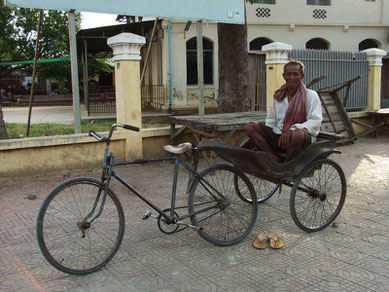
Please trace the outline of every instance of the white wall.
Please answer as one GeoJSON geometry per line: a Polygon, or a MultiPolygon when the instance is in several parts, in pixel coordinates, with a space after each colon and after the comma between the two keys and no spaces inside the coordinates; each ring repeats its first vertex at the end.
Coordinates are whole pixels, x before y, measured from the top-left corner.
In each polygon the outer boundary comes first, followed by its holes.
{"type": "MultiPolygon", "coordinates": [[[[172,106],[178,108],[191,106],[196,108],[198,104],[198,86],[187,86],[186,59],[186,42],[193,37],[197,37],[197,27],[196,22],[192,23],[188,31],[184,32],[186,22],[175,22],[171,24],[171,51],[172,59],[171,63],[172,69],[172,106]]],[[[213,42],[213,60],[214,64],[213,69],[213,85],[205,85],[205,106],[212,106],[216,104],[216,99],[218,88],[218,48],[216,24],[203,23],[203,37],[213,42]]],[[[162,25],[164,29],[163,46],[163,78],[167,89],[168,89],[169,79],[169,66],[168,62],[169,58],[168,51],[168,34],[167,23],[165,20],[162,25]]]]}
{"type": "Polygon", "coordinates": [[[306,5],[306,0],[293,0],[293,6],[291,0],[277,0],[275,5],[252,4],[247,4],[248,42],[258,37],[266,37],[275,41],[279,41],[293,45],[294,48],[305,48],[305,43],[312,38],[323,38],[330,42],[330,50],[344,50],[357,51],[359,42],[370,38],[375,40],[380,44],[379,48],[389,51],[389,45],[387,41],[389,30],[389,0],[377,0],[373,2],[362,0],[332,0],[331,6],[318,6],[306,5]],[[260,17],[256,16],[256,8],[266,8],[270,9],[270,17],[260,17]],[[327,12],[325,19],[317,19],[313,18],[313,9],[321,9],[327,12]]]}
{"type": "Polygon", "coordinates": [[[246,4],[247,21],[249,24],[258,23],[269,23],[274,24],[281,23],[310,24],[308,25],[321,24],[334,24],[365,25],[369,24],[380,25],[384,24],[389,26],[389,10],[387,0],[375,0],[374,2],[363,0],[332,0],[330,6],[326,6],[306,5],[306,0],[276,0],[276,5],[254,4],[246,4]],[[326,10],[326,19],[317,19],[313,18],[313,9],[321,9],[326,10]],[[256,9],[261,7],[270,9],[270,17],[260,17],[256,16],[256,9]]]}
{"type": "Polygon", "coordinates": [[[313,38],[322,38],[326,40],[330,43],[329,50],[337,50],[358,51],[358,46],[360,42],[366,39],[374,39],[380,44],[379,48],[389,51],[389,45],[386,41],[389,31],[389,27],[362,27],[352,26],[347,29],[343,26],[295,26],[293,30],[291,30],[289,25],[266,26],[248,25],[248,43],[259,37],[265,37],[275,41],[291,44],[294,49],[304,49],[306,42],[313,38]]]}

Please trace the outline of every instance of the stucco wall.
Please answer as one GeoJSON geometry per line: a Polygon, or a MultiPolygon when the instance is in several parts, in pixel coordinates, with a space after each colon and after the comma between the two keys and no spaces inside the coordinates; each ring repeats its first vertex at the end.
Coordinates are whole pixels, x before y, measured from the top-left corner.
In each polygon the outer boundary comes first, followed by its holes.
{"type": "Polygon", "coordinates": [[[359,43],[366,39],[375,39],[379,44],[379,48],[389,51],[389,45],[387,41],[389,25],[389,1],[383,0],[377,0],[373,2],[362,0],[353,0],[331,1],[331,6],[322,6],[306,5],[306,0],[293,0],[293,6],[290,1],[284,0],[278,0],[275,5],[253,4],[247,4],[248,42],[258,37],[265,37],[275,41],[291,44],[296,49],[300,49],[305,48],[305,43],[312,38],[322,38],[330,42],[330,50],[340,50],[357,51],[359,43]],[[313,11],[316,9],[326,11],[326,17],[322,19],[313,18],[313,11]],[[259,8],[269,9],[270,17],[257,17],[259,8]]]}
{"type": "MultiPolygon", "coordinates": [[[[77,134],[75,135],[58,136],[20,139],[13,139],[0,141],[0,176],[4,178],[17,176],[19,177],[43,174],[61,172],[65,173],[77,171],[79,169],[93,168],[102,165],[105,144],[97,141],[93,138],[88,137],[87,134],[77,134]]],[[[110,150],[116,154],[117,159],[121,160],[124,156],[124,140],[117,136],[111,144],[110,150]]]]}
{"type": "MultiPolygon", "coordinates": [[[[184,30],[186,22],[174,22],[171,26],[171,54],[172,58],[171,62],[172,74],[172,104],[174,108],[197,107],[198,103],[197,86],[187,86],[187,79],[186,64],[187,60],[186,55],[186,42],[193,37],[197,37],[197,26],[195,22],[192,23],[188,31],[184,30]]],[[[216,103],[216,99],[218,90],[218,48],[216,24],[208,23],[203,23],[203,37],[209,39],[213,44],[213,85],[205,85],[205,105],[213,107],[216,103]]],[[[168,88],[169,80],[169,67],[168,34],[167,23],[165,20],[162,25],[164,29],[163,48],[162,52],[163,60],[163,75],[164,83],[168,88]]]]}
{"type": "Polygon", "coordinates": [[[329,50],[338,50],[356,52],[360,42],[366,39],[373,39],[378,41],[381,48],[388,51],[389,50],[389,46],[386,41],[389,31],[389,27],[362,27],[352,26],[345,30],[343,26],[300,26],[296,25],[292,31],[288,25],[282,25],[272,26],[266,25],[262,26],[252,25],[248,25],[248,43],[257,38],[261,37],[265,37],[277,42],[282,42],[292,45],[294,49],[304,49],[306,42],[314,38],[322,38],[329,42],[329,50]]]}
{"type": "Polygon", "coordinates": [[[247,23],[252,24],[254,23],[261,24],[271,23],[274,24],[286,23],[316,25],[314,24],[324,24],[375,25],[389,24],[389,10],[387,0],[381,0],[370,1],[362,0],[332,0],[330,6],[312,5],[307,5],[305,0],[277,0],[275,5],[255,4],[246,4],[247,23]],[[322,19],[317,19],[313,17],[313,10],[318,9],[326,10],[326,18],[322,19]],[[257,8],[270,8],[270,17],[257,17],[257,8]]]}
{"type": "MultiPolygon", "coordinates": [[[[101,169],[105,143],[99,142],[85,134],[76,134],[74,135],[45,137],[3,140],[0,141],[0,182],[9,178],[45,175],[52,173],[72,173],[79,170],[96,169],[101,169]]],[[[169,156],[161,147],[169,143],[170,128],[166,128],[142,129],[143,156],[145,158],[169,156]]],[[[110,151],[114,154],[117,161],[123,161],[125,156],[125,140],[120,133],[115,133],[111,144],[110,151]]],[[[371,115],[364,113],[350,113],[349,116],[354,118],[367,124],[372,124],[373,120],[371,115]]],[[[244,133],[241,131],[235,134],[228,142],[238,145],[245,138],[244,133]]],[[[175,143],[189,142],[194,140],[193,136],[187,131],[185,135],[180,136],[175,143]]],[[[357,134],[367,129],[353,123],[354,129],[357,134]]],[[[227,136],[228,132],[218,133],[218,138],[223,139],[227,136]]],[[[108,133],[100,133],[104,135],[108,133]]]]}

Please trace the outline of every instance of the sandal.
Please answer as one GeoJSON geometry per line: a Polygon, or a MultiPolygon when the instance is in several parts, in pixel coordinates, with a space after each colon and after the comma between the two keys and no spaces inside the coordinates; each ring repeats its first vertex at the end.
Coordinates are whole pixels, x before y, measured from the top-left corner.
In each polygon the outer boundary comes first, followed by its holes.
{"type": "Polygon", "coordinates": [[[269,234],[269,239],[270,247],[274,249],[279,249],[283,247],[283,243],[280,237],[275,233],[271,233],[273,234],[269,234]]]}
{"type": "Polygon", "coordinates": [[[267,240],[268,239],[266,235],[264,233],[260,233],[256,239],[254,240],[253,245],[254,247],[258,249],[262,249],[266,248],[267,240]]]}

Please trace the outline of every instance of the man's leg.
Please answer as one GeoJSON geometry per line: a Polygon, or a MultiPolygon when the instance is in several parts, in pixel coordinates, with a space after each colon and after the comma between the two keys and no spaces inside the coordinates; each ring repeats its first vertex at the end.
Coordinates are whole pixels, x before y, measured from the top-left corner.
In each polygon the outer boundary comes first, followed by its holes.
{"type": "Polygon", "coordinates": [[[278,162],[279,160],[275,152],[270,146],[267,141],[262,135],[261,125],[251,122],[246,125],[245,130],[246,135],[247,135],[255,146],[259,149],[267,153],[274,161],[278,162]]]}
{"type": "Polygon", "coordinates": [[[286,161],[290,160],[294,157],[300,152],[301,152],[306,141],[306,139],[310,139],[310,137],[305,131],[297,129],[298,130],[294,130],[292,136],[291,135],[290,145],[286,152],[286,161]]]}

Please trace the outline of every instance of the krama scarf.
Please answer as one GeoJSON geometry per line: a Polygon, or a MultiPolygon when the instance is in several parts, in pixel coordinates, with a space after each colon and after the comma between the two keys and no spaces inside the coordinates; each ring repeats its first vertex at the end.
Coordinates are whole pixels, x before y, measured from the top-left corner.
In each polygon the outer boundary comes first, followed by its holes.
{"type": "MultiPolygon", "coordinates": [[[[297,123],[302,123],[306,121],[306,87],[302,81],[295,94],[294,98],[292,100],[289,104],[284,118],[282,132],[289,130],[291,126],[297,123]]],[[[279,101],[287,97],[287,92],[286,83],[275,92],[273,98],[279,101]]]]}

